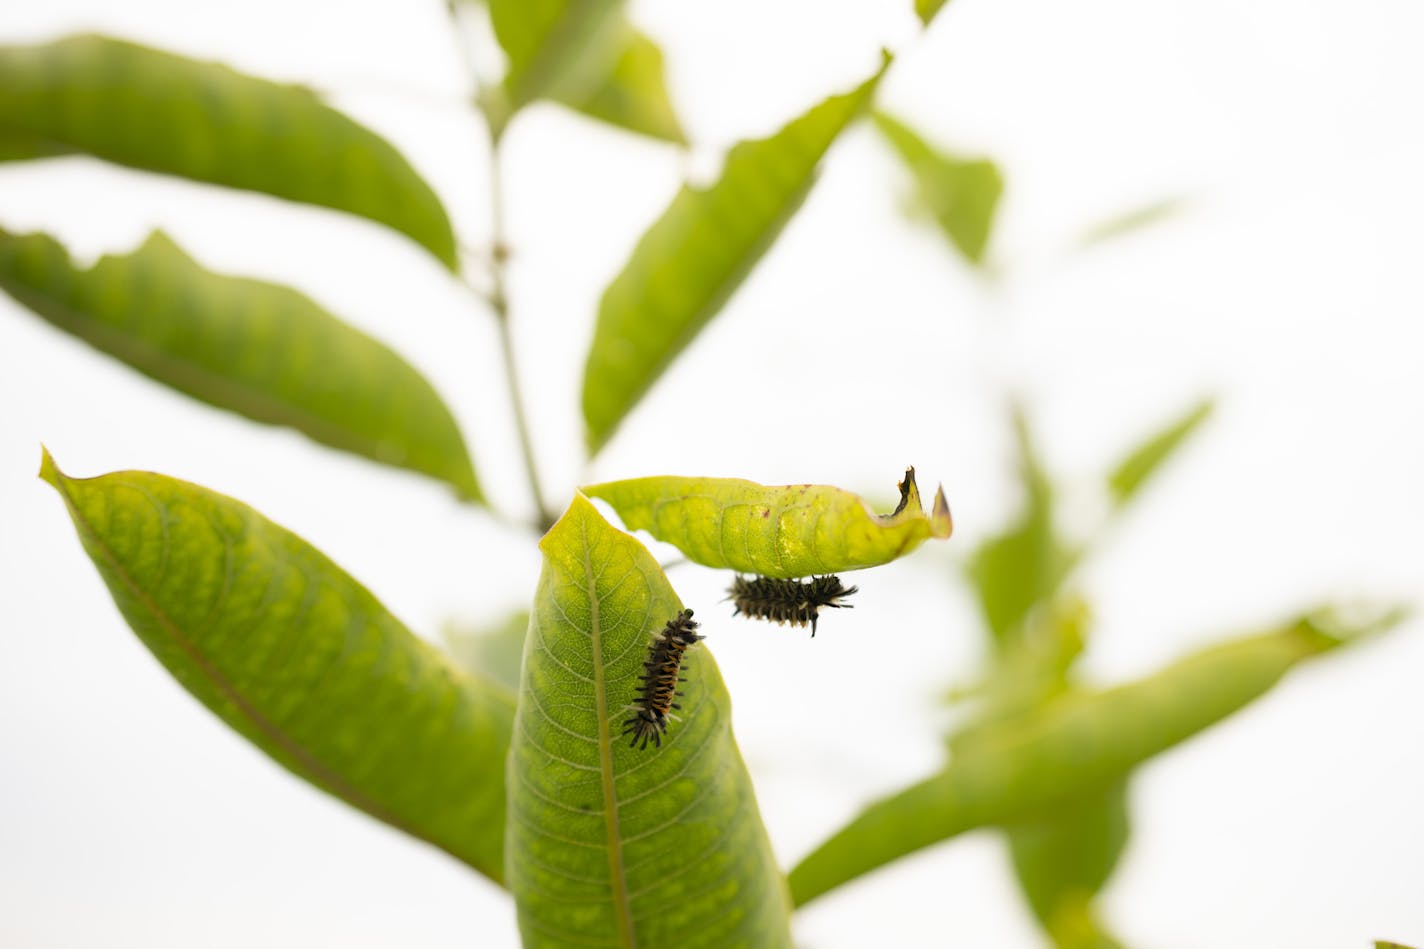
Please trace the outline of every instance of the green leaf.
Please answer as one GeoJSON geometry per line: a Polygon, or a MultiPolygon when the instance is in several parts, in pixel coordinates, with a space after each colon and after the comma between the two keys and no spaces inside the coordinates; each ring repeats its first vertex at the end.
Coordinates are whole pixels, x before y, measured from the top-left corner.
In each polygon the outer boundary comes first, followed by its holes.
{"type": "Polygon", "coordinates": [[[1108,789],[1143,762],[1225,718],[1265,693],[1296,664],[1398,622],[1403,614],[1397,611],[1348,622],[1324,613],[1311,614],[1274,631],[1213,647],[1188,657],[1143,680],[1098,692],[1068,694],[1041,710],[1003,724],[956,755],[940,773],[873,804],[803,860],[788,876],[794,901],[800,905],[889,862],[972,829],[1008,823],[1051,812],[1065,802],[1108,789]]]}
{"type": "Polygon", "coordinates": [[[366,813],[450,853],[497,882],[503,878],[504,764],[514,711],[504,697],[479,688],[393,617],[365,588],[309,544],[240,502],[192,484],[148,472],[126,471],[89,479],[67,478],[46,452],[40,475],[61,494],[83,544],[125,618],[146,647],[194,697],[285,768],[366,813]]]}
{"type": "Polygon", "coordinates": [[[1380,940],[1374,942],[1375,949],[1411,949],[1402,943],[1380,940]]]}
{"type": "Polygon", "coordinates": [[[577,495],[567,512],[539,544],[545,557],[524,654],[523,677],[509,766],[508,867],[525,946],[612,945],[645,949],[690,946],[790,946],[789,905],[731,729],[730,702],[715,663],[705,643],[688,648],[681,666],[685,694],[660,746],[632,749],[621,733],[654,638],[683,607],[653,558],[638,541],[608,525],[583,495],[577,495]]]}
{"type": "Polygon", "coordinates": [[[622,0],[489,0],[489,11],[495,35],[506,54],[507,66],[503,87],[505,101],[493,107],[492,123],[500,130],[514,112],[536,98],[576,96],[607,78],[619,59],[627,25],[622,16],[622,0]]]}
{"type": "Polygon", "coordinates": [[[1207,399],[1199,403],[1134,449],[1123,459],[1109,476],[1108,484],[1114,503],[1120,507],[1131,501],[1145,484],[1210,415],[1213,409],[1213,400],[1207,399]]]}
{"type": "Polygon", "coordinates": [[[997,166],[987,159],[966,159],[936,150],[905,124],[883,113],[874,114],[875,124],[911,172],[916,184],[916,201],[929,212],[943,233],[967,260],[974,264],[982,264],[1003,186],[1002,176],[997,166]]]}
{"type": "Polygon", "coordinates": [[[456,243],[447,215],[436,195],[389,142],[323,103],[309,90],[247,76],[215,63],[197,61],[131,43],[95,35],[74,36],[40,46],[0,48],[0,138],[28,136],[125,165],[258,192],[356,214],[387,225],[419,242],[452,270],[457,266],[456,243]]]}
{"type": "Polygon", "coordinates": [[[1125,780],[1103,791],[1063,802],[1049,815],[1033,817],[1008,825],[1005,829],[1017,878],[1033,911],[1061,949],[1105,949],[1118,943],[1101,928],[1092,911],[1092,899],[1112,875],[1129,835],[1125,780]]]}
{"type": "Polygon", "coordinates": [[[819,485],[766,486],[740,479],[657,476],[586,486],[583,493],[610,503],[628,528],[648,531],[655,539],[675,545],[689,560],[703,565],[772,577],[789,578],[840,572],[885,564],[912,551],[928,538],[948,538],[952,531],[952,519],[941,488],[937,492],[932,513],[923,512],[912,467],[900,484],[902,499],[894,514],[878,515],[859,496],[835,487],[819,485]]]}
{"type": "Polygon", "coordinates": [[[1188,204],[1183,198],[1171,198],[1152,203],[1098,223],[1084,233],[1079,242],[1081,247],[1089,247],[1125,236],[1162,222],[1180,213],[1188,204]]]}
{"type": "Polygon", "coordinates": [[[492,688],[504,689],[512,706],[518,693],[523,649],[530,618],[528,611],[520,611],[513,614],[500,625],[490,629],[472,630],[452,625],[443,630],[443,639],[451,655],[470,676],[486,680],[492,688]]]}
{"type": "Polygon", "coordinates": [[[936,14],[947,4],[949,0],[915,0],[915,10],[923,25],[927,27],[936,14]]]}
{"type": "Polygon", "coordinates": [[[159,231],[130,255],[103,257],[90,270],[75,268],[64,248],[46,234],[12,235],[0,228],[0,288],[51,323],[151,377],[200,400],[258,421],[295,428],[317,441],[380,462],[427,474],[451,484],[464,497],[480,501],[481,493],[459,429],[435,390],[414,368],[381,343],[342,322],[294,289],[249,279],[215,274],[203,269],[159,231]]]}
{"type": "Polygon", "coordinates": [[[1021,411],[1015,410],[1014,416],[1019,472],[1025,495],[1025,507],[1019,519],[1008,530],[985,541],[969,560],[967,570],[986,620],[997,642],[1003,647],[1017,637],[1032,610],[1052,599],[1076,558],[1060,540],[1055,529],[1052,485],[1039,457],[1026,419],[1021,411]]]}
{"type": "Polygon", "coordinates": [[[582,403],[589,452],[597,452],[660,375],[721,308],[792,217],[812,185],[819,162],[836,138],[866,108],[885,66],[876,75],[849,94],[832,97],[766,139],[739,143],[728,155],[721,179],[707,188],[684,187],[639,242],[627,264],[603,294],[585,372],[582,403]]]}
{"type": "Polygon", "coordinates": [[[674,110],[666,87],[662,52],[653,41],[623,21],[617,42],[618,51],[606,74],[596,77],[583,87],[563,90],[558,96],[559,101],[591,117],[631,131],[678,144],[686,144],[686,138],[674,110]]]}

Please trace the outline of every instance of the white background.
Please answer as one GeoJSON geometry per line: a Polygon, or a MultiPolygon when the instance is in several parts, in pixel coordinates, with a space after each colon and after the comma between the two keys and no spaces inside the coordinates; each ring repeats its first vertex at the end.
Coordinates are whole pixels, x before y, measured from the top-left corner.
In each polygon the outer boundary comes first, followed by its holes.
{"type": "MultiPolygon", "coordinates": [[[[1002,399],[1017,392],[1036,416],[1049,463],[1068,488],[1070,521],[1091,509],[1094,482],[1124,448],[1197,397],[1217,394],[1220,412],[1115,533],[1082,579],[1099,617],[1085,671],[1102,683],[1136,677],[1195,647],[1336,596],[1417,599],[1424,582],[1424,383],[1421,379],[1421,12],[1408,2],[956,0],[923,38],[905,2],[647,0],[631,10],[668,53],[673,96],[696,144],[692,158],[541,105],[520,118],[507,138],[516,333],[549,493],[561,504],[579,481],[673,472],[834,483],[887,497],[906,462],[950,493],[957,537],[857,580],[857,610],[830,616],[817,637],[717,616],[724,576],[686,565],[670,574],[685,601],[706,613],[772,841],[788,866],[874,797],[938,766],[936,690],[973,677],[983,638],[953,561],[1010,515],[1016,500],[1002,399]],[[580,472],[579,383],[598,294],[687,171],[708,174],[735,139],[760,135],[872,70],[882,44],[900,53],[880,102],[944,146],[999,159],[1009,184],[992,250],[1001,279],[986,284],[952,257],[937,234],[902,220],[899,169],[867,127],[851,132],[829,157],[821,183],[770,255],[591,468],[580,472]],[[1170,196],[1187,200],[1182,214],[1128,239],[1078,251],[1077,235],[1112,214],[1170,196]]],[[[8,947],[515,946],[507,897],[454,862],[310,790],[242,742],[178,688],[126,631],[51,490],[34,478],[42,439],[74,476],[138,466],[185,478],[241,498],[319,545],[426,635],[451,616],[493,622],[520,605],[538,572],[534,544],[420,479],[376,468],[175,396],[0,299],[0,944],[8,947]]],[[[1260,704],[1139,772],[1133,788],[1135,835],[1103,903],[1112,925],[1134,947],[1365,947],[1373,937],[1424,944],[1424,644],[1419,623],[1297,672],[1260,704]]],[[[488,314],[416,247],[377,227],[338,215],[74,160],[0,168],[0,227],[53,231],[83,259],[129,250],[159,225],[210,268],[289,282],[404,353],[433,379],[464,425],[488,492],[506,510],[528,509],[488,314]]],[[[480,127],[461,106],[462,71],[439,3],[255,0],[242,4],[58,0],[5,7],[0,42],[34,42],[93,28],[315,87],[399,144],[442,195],[471,249],[487,241],[486,169],[480,127]]],[[[977,834],[922,853],[824,898],[796,918],[804,947],[1039,946],[996,837],[977,834]]]]}

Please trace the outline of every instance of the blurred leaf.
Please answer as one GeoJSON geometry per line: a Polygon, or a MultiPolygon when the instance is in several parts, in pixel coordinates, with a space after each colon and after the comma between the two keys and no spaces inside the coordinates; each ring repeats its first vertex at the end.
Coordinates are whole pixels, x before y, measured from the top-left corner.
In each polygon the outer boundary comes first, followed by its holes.
{"type": "Polygon", "coordinates": [[[1085,647],[1091,620],[1091,609],[1080,596],[1058,596],[1024,625],[1022,633],[1005,642],[996,655],[988,674],[974,688],[953,690],[945,697],[952,702],[974,697],[979,702],[972,723],[951,738],[950,747],[956,749],[969,742],[988,727],[1033,710],[1068,689],[1071,668],[1085,647]]]}
{"type": "Polygon", "coordinates": [[[1092,899],[1110,877],[1127,842],[1129,831],[1125,780],[1105,790],[1058,804],[1050,815],[1034,817],[1010,824],[1005,828],[1017,877],[1033,911],[1061,949],[1105,949],[1118,944],[1102,930],[1091,911],[1092,899]]]}
{"type": "Polygon", "coordinates": [[[985,541],[970,559],[967,569],[987,622],[997,642],[1003,646],[1019,633],[1025,620],[1034,608],[1050,600],[1077,557],[1059,539],[1055,530],[1052,486],[1040,460],[1026,419],[1021,411],[1016,410],[1013,418],[1018,452],[1019,472],[1025,495],[1025,508],[1018,521],[1003,533],[985,541]]]}
{"type": "Polygon", "coordinates": [[[1211,414],[1214,404],[1211,399],[1202,401],[1137,447],[1122,460],[1109,477],[1109,488],[1116,505],[1122,506],[1128,503],[1157,471],[1211,414]]]}
{"type": "Polygon", "coordinates": [[[1405,944],[1389,941],[1378,940],[1374,942],[1375,949],[1410,949],[1410,947],[1403,945],[1405,944]]]}
{"type": "Polygon", "coordinates": [[[948,0],[915,0],[915,10],[923,25],[927,27],[936,14],[947,4],[948,0]]]}
{"type": "Polygon", "coordinates": [[[730,702],[715,663],[705,644],[689,648],[682,663],[685,695],[661,745],[632,749],[620,733],[653,639],[682,607],[655,560],[635,539],[609,526],[583,495],[576,495],[571,507],[540,543],[545,558],[527,641],[514,740],[510,756],[509,877],[526,946],[617,945],[654,949],[675,946],[790,946],[788,901],[731,728],[730,702]]]}
{"type": "Polygon", "coordinates": [[[803,860],[789,875],[793,899],[799,905],[889,862],[972,829],[1050,814],[1064,803],[1112,787],[1143,762],[1220,721],[1264,694],[1295,664],[1400,621],[1402,612],[1365,617],[1348,626],[1327,613],[1311,614],[1272,632],[1219,645],[1192,655],[1143,680],[1099,692],[1070,693],[1038,711],[1011,721],[980,737],[936,775],[873,804],[803,860]]]}
{"type": "Polygon", "coordinates": [[[772,577],[794,578],[881,565],[908,553],[929,538],[948,538],[953,523],[941,489],[937,492],[932,513],[923,512],[912,468],[901,484],[902,504],[893,514],[876,515],[860,496],[834,487],[818,485],[765,486],[741,479],[659,476],[604,483],[583,488],[584,494],[609,502],[629,529],[646,530],[656,539],[676,546],[688,559],[698,564],[772,577]]]}
{"type": "Polygon", "coordinates": [[[490,117],[498,133],[511,114],[537,98],[581,97],[585,91],[604,83],[623,53],[627,25],[622,15],[623,3],[618,0],[489,0],[488,6],[495,35],[506,54],[507,68],[503,86],[505,100],[490,117]]]}
{"type": "Polygon", "coordinates": [[[620,21],[618,53],[605,75],[597,77],[582,88],[565,90],[558,97],[561,102],[593,118],[642,134],[679,144],[686,144],[686,139],[669,97],[664,76],[663,54],[656,44],[625,21],[620,21]]]}
{"type": "Polygon", "coordinates": [[[449,652],[465,671],[473,677],[487,679],[493,687],[502,688],[508,695],[512,705],[518,692],[523,649],[530,618],[528,611],[520,611],[513,614],[502,624],[492,629],[471,630],[451,625],[444,630],[443,637],[449,652]]]}
{"type": "Polygon", "coordinates": [[[987,159],[965,159],[935,150],[920,136],[901,122],[878,111],[874,116],[875,124],[906,165],[915,179],[918,202],[928,210],[946,237],[973,264],[982,264],[1003,186],[1002,176],[997,166],[987,159]]]}
{"type": "Polygon", "coordinates": [[[26,136],[46,140],[55,148],[82,151],[112,162],[341,210],[380,222],[413,238],[453,270],[457,265],[455,237],[439,199],[396,149],[379,136],[326,105],[307,89],[245,76],[217,63],[197,61],[111,38],[85,34],[33,47],[0,47],[0,139],[26,136]]]}
{"type": "Polygon", "coordinates": [[[885,66],[852,93],[830,98],[767,139],[739,143],[728,155],[720,181],[704,189],[685,186],[639,242],[627,264],[603,294],[585,373],[582,402],[589,450],[597,453],[648,389],[730,297],[796,211],[813,182],[817,165],[830,146],[868,103],[885,66]]]}
{"type": "Polygon", "coordinates": [[[414,368],[384,345],[339,320],[294,289],[249,279],[215,274],[203,269],[159,231],[130,255],[103,257],[89,270],[75,268],[64,248],[46,234],[12,235],[0,229],[0,288],[53,324],[153,378],[198,399],[258,421],[292,427],[322,443],[387,464],[417,471],[450,483],[466,499],[481,500],[481,492],[458,427],[436,392],[414,368]]]}
{"type": "Polygon", "coordinates": [[[1079,242],[1080,246],[1087,247],[1122,237],[1159,223],[1181,212],[1186,206],[1186,200],[1179,198],[1172,198],[1153,203],[1098,223],[1083,234],[1079,242]]]}
{"type": "Polygon", "coordinates": [[[368,814],[444,850],[496,881],[503,879],[504,765],[514,711],[505,698],[477,687],[393,617],[367,590],[314,548],[242,503],[186,482],[146,472],[126,471],[84,480],[63,475],[46,452],[40,476],[60,492],[83,544],[123,615],[143,643],[184,688],[248,740],[292,772],[368,814]]]}
{"type": "Polygon", "coordinates": [[[0,162],[55,157],[71,154],[72,150],[42,136],[0,126],[0,162]]]}

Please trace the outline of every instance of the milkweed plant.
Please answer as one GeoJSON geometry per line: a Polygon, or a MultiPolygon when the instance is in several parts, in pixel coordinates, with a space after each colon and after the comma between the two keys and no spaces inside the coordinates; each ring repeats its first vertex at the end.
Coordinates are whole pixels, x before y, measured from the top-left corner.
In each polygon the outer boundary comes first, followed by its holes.
{"type": "MultiPolygon", "coordinates": [[[[528,104],[549,100],[639,135],[683,146],[686,138],[664,85],[662,52],[611,3],[451,0],[454,34],[486,17],[506,61],[502,79],[475,78],[465,120],[483,123],[491,150],[492,246],[467,254],[439,197],[392,144],[308,90],[103,35],[76,35],[39,45],[0,47],[0,158],[32,162],[69,154],[356,214],[398,232],[479,294],[498,331],[534,517],[515,520],[544,559],[527,611],[491,638],[510,648],[443,650],[412,632],[335,561],[250,506],[208,488],[143,470],[76,478],[46,451],[39,470],[70,516],[80,542],[138,640],[206,708],[289,772],[375,819],[439,848],[508,893],[526,946],[791,947],[795,910],[895,860],[979,828],[1001,835],[1028,907],[1056,946],[1120,946],[1095,903],[1129,836],[1128,790],[1137,766],[1260,698],[1289,672],[1395,622],[1392,609],[1361,616],[1312,605],[1273,626],[1187,656],[1142,679],[1101,690],[1076,674],[1094,615],[1076,578],[1097,537],[1211,413],[1209,401],[1192,407],[1106,470],[1102,524],[1065,537],[1026,412],[1006,410],[1017,446],[1023,506],[1010,525],[957,557],[942,582],[966,584],[979,603],[989,662],[970,682],[946,670],[944,699],[958,710],[940,771],[871,803],[789,869],[775,860],[731,725],[730,698],[715,659],[717,641],[697,621],[738,610],[748,622],[835,623],[835,610],[855,607],[851,575],[951,540],[950,500],[889,464],[899,504],[878,504],[830,484],[773,486],[683,472],[586,485],[568,497],[544,497],[513,357],[499,163],[504,135],[528,104]],[[685,602],[644,542],[672,544],[696,568],[722,572],[735,603],[685,602]]],[[[85,268],[51,235],[0,230],[0,288],[38,318],[174,390],[255,422],[297,430],[323,446],[440,481],[471,506],[491,506],[451,410],[416,367],[295,289],[255,277],[212,272],[164,233],[85,268]]],[[[711,184],[683,187],[647,230],[600,298],[581,388],[586,457],[593,458],[744,281],[800,206],[829,150],[848,129],[867,120],[898,164],[912,203],[960,266],[982,269],[1004,181],[993,161],[949,153],[877,106],[877,90],[895,58],[887,52],[857,86],[828,95],[769,136],[736,144],[711,184]]],[[[944,0],[916,0],[916,13],[928,28],[944,0]]]]}

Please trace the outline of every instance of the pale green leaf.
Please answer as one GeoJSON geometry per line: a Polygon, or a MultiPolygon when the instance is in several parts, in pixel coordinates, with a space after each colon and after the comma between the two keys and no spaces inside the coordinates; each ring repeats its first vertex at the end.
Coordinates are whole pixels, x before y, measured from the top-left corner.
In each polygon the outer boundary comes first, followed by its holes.
{"type": "Polygon", "coordinates": [[[534,99],[575,97],[607,78],[624,50],[620,44],[628,27],[622,15],[622,0],[488,0],[492,27],[508,61],[503,87],[505,101],[495,108],[491,119],[499,129],[511,114],[534,99]]]}
{"type": "Polygon", "coordinates": [[[582,400],[588,448],[595,453],[605,444],[628,413],[679,354],[722,307],[797,210],[813,182],[818,164],[837,137],[867,107],[883,69],[851,93],[832,97],[766,139],[740,143],[728,155],[720,180],[706,188],[684,187],[636,246],[629,261],[603,294],[586,367],[582,400]]]}
{"type": "Polygon", "coordinates": [[[564,89],[558,96],[559,101],[591,117],[628,130],[678,144],[686,144],[686,138],[673,107],[666,87],[662,52],[653,41],[624,22],[619,32],[617,55],[604,75],[593,77],[584,87],[564,89]]]}
{"type": "Polygon", "coordinates": [[[1026,818],[1005,827],[1016,875],[1032,910],[1060,949],[1107,949],[1118,944],[1106,933],[1092,909],[1093,898],[1112,875],[1129,835],[1125,780],[1105,790],[1062,802],[1049,814],[1026,818]]]}
{"type": "Polygon", "coordinates": [[[576,496],[568,511],[539,544],[545,557],[524,654],[522,683],[509,768],[509,878],[526,947],[601,946],[640,947],[790,947],[789,902],[756,806],[752,787],[732,735],[729,697],[706,642],[689,648],[681,665],[684,695],[660,747],[632,748],[621,734],[655,636],[683,607],[650,553],[633,538],[609,526],[582,494],[576,496]]]}
{"type": "Polygon", "coordinates": [[[1105,220],[1088,229],[1079,240],[1080,246],[1088,247],[1123,237],[1162,222],[1178,214],[1188,205],[1183,198],[1170,198],[1149,204],[1105,220]]]}
{"type": "Polygon", "coordinates": [[[860,496],[826,485],[766,486],[740,479],[657,476],[594,485],[582,489],[588,495],[608,502],[630,529],[647,531],[656,539],[676,546],[689,560],[703,565],[770,577],[793,578],[878,566],[908,553],[930,538],[945,539],[952,533],[952,519],[941,487],[929,514],[923,510],[912,468],[901,483],[902,502],[893,514],[876,514],[860,496]]]}
{"type": "Polygon", "coordinates": [[[1021,411],[1016,410],[1013,418],[1018,456],[1019,475],[1024,494],[1024,510],[1007,530],[984,541],[970,559],[967,569],[987,622],[998,644],[1006,645],[1021,632],[1023,623],[1033,610],[1052,599],[1074,561],[1074,555],[1056,533],[1052,485],[1037,452],[1027,420],[1021,411]]]}
{"type": "Polygon", "coordinates": [[[938,12],[947,4],[949,0],[915,0],[915,10],[923,25],[927,27],[938,12]]]}
{"type": "Polygon", "coordinates": [[[1109,477],[1108,484],[1114,503],[1121,506],[1131,501],[1146,483],[1175,453],[1210,415],[1213,409],[1213,401],[1209,399],[1201,402],[1136,447],[1118,464],[1109,477]]]}
{"type": "Polygon", "coordinates": [[[450,654],[470,676],[484,679],[507,693],[512,705],[518,690],[524,642],[530,619],[528,611],[518,611],[497,626],[489,629],[471,629],[452,624],[444,628],[442,637],[450,654]]]}
{"type": "Polygon", "coordinates": [[[0,137],[25,136],[48,142],[51,149],[80,151],[117,163],[345,211],[380,222],[414,239],[452,269],[457,266],[456,243],[448,218],[436,194],[389,142],[320,101],[310,90],[247,76],[215,63],[197,61],[120,40],[85,34],[38,46],[0,48],[0,137]]]}
{"type": "Polygon", "coordinates": [[[905,124],[883,113],[874,114],[875,124],[911,172],[916,186],[916,202],[930,214],[946,237],[970,263],[982,264],[1003,187],[1002,175],[994,163],[986,159],[969,159],[951,155],[934,148],[905,124]]]}
{"type": "Polygon", "coordinates": [[[451,414],[429,383],[409,364],[383,344],[335,318],[301,293],[283,286],[208,272],[187,256],[168,238],[157,231],[131,255],[104,257],[90,269],[75,268],[64,248],[45,234],[12,235],[0,229],[0,288],[53,324],[153,378],[198,399],[258,421],[291,427],[322,443],[377,461],[430,475],[451,484],[464,498],[480,500],[480,489],[462,437],[451,414]]]}
{"type": "Polygon", "coordinates": [[[799,905],[898,858],[976,828],[1019,821],[1116,784],[1141,763],[1222,720],[1264,694],[1297,663],[1329,651],[1350,640],[1400,621],[1399,611],[1365,618],[1348,627],[1325,613],[1304,617],[1275,631],[1218,645],[1186,658],[1145,679],[1100,692],[1069,693],[1039,711],[1004,723],[992,733],[982,735],[936,775],[875,803],[805,858],[788,877],[795,902],[799,905]]]}
{"type": "Polygon", "coordinates": [[[401,830],[441,848],[497,882],[503,878],[504,762],[514,715],[508,700],[469,681],[433,647],[414,636],[353,578],[306,542],[237,501],[189,483],[147,472],[125,471],[85,480],[62,475],[46,452],[40,475],[60,492],[81,540],[126,620],[146,647],[193,696],[281,765],[340,799],[401,830]]]}

